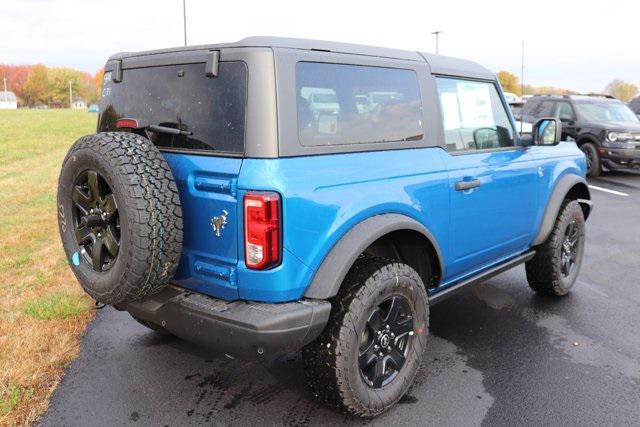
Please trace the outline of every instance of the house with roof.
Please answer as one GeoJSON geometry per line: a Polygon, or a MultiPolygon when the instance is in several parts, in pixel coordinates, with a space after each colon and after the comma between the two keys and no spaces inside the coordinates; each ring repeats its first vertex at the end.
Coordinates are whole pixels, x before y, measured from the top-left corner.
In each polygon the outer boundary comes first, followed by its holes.
{"type": "Polygon", "coordinates": [[[0,109],[17,109],[17,98],[15,94],[15,93],[8,91],[0,91],[0,109]]]}
{"type": "Polygon", "coordinates": [[[87,108],[87,104],[86,103],[83,99],[79,98],[74,98],[72,105],[72,109],[85,109],[87,108]]]}

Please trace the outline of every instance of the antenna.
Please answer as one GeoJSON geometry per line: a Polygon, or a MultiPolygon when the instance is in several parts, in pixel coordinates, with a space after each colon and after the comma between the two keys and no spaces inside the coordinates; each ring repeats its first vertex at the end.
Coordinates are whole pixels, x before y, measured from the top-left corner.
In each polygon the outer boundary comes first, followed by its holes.
{"type": "Polygon", "coordinates": [[[183,0],[183,18],[184,38],[184,45],[186,48],[187,44],[187,34],[186,15],[186,0],[183,0]]]}
{"type": "Polygon", "coordinates": [[[444,31],[439,30],[431,33],[433,35],[435,35],[436,45],[435,53],[438,54],[439,54],[439,34],[443,32],[444,31]]]}

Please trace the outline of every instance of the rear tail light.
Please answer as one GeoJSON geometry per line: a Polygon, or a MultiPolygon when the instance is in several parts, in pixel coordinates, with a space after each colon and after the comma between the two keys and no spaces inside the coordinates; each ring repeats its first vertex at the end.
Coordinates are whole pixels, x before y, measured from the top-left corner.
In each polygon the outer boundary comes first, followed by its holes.
{"type": "Polygon", "coordinates": [[[244,241],[245,263],[248,268],[262,270],[279,264],[281,259],[280,236],[281,219],[280,214],[280,198],[278,194],[273,192],[247,192],[244,197],[244,241]]]}

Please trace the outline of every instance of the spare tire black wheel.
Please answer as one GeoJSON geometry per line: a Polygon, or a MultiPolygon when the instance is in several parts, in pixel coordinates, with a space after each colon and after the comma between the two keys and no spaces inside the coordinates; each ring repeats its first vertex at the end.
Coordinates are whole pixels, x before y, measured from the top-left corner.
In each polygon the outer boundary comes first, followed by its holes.
{"type": "Polygon", "coordinates": [[[110,305],[139,300],[157,293],[167,285],[175,273],[180,259],[183,235],[182,214],[178,191],[170,168],[157,148],[146,138],[133,133],[107,132],[82,137],[74,143],[63,162],[58,188],[57,201],[59,228],[64,249],[73,271],[84,290],[97,301],[110,305]]]}

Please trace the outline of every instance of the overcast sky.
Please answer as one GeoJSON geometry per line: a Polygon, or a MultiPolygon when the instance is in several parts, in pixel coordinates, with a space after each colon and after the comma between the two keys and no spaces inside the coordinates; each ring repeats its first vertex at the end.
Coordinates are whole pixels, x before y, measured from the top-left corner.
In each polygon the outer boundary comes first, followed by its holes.
{"type": "MultiPolygon", "coordinates": [[[[351,42],[431,52],[435,50],[433,31],[440,30],[440,53],[474,60],[495,71],[505,69],[520,75],[521,41],[525,40],[525,82],[536,85],[552,85],[580,91],[600,91],[615,77],[640,85],[640,0],[579,1],[541,0],[526,2],[488,0],[396,1],[313,0],[284,1],[246,0],[221,1],[187,0],[188,44],[200,44],[233,41],[252,35],[271,35],[351,42]]],[[[110,54],[119,51],[134,51],[182,45],[183,41],[182,0],[0,0],[0,63],[21,64],[43,63],[48,66],[68,66],[94,73],[110,54]]]]}

